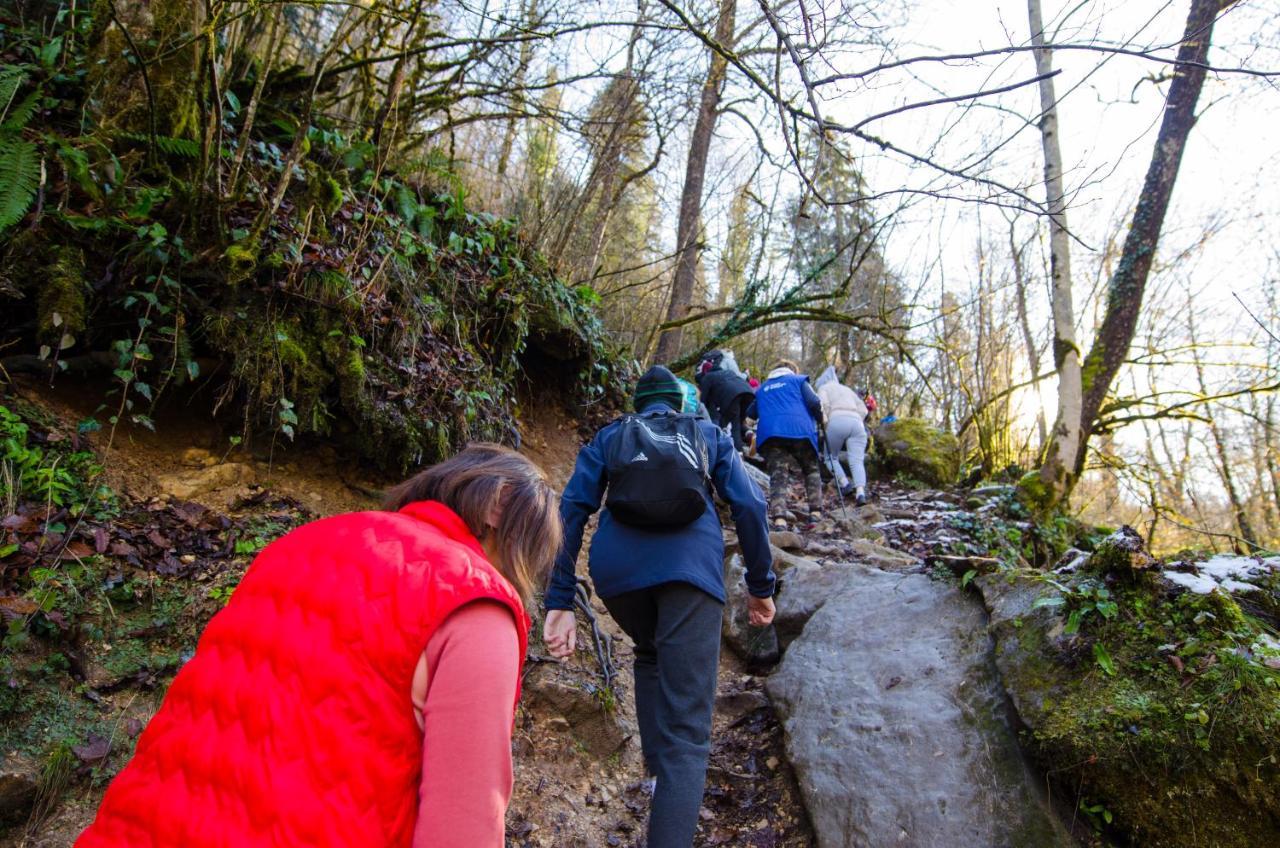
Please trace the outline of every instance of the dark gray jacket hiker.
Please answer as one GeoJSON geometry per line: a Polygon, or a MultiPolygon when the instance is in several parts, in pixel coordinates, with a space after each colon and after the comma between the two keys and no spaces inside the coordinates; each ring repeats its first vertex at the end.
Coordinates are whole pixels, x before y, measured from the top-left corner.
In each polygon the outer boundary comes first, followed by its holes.
{"type": "Polygon", "coordinates": [[[586,522],[610,493],[610,483],[622,490],[625,471],[617,466],[632,460],[640,467],[667,457],[696,466],[705,462],[699,493],[706,503],[674,520],[693,518],[683,525],[645,524],[645,515],[606,507],[592,542],[589,569],[595,588],[610,614],[634,643],[635,699],[644,761],[656,780],[648,831],[648,848],[689,848],[696,832],[705,781],[715,696],[724,598],[722,528],[709,491],[713,487],[730,505],[746,562],[748,590],[755,599],[771,599],[775,583],[762,493],[747,475],[728,435],[707,421],[676,420],[681,398],[679,383],[668,369],[655,365],[640,379],[635,392],[636,416],[606,425],[581,452],[560,504],[566,537],[545,599],[548,610],[572,610],[576,562],[586,522]],[[645,448],[635,449],[624,429],[641,427],[645,448]],[[621,457],[617,448],[624,443],[629,456],[621,457]]]}

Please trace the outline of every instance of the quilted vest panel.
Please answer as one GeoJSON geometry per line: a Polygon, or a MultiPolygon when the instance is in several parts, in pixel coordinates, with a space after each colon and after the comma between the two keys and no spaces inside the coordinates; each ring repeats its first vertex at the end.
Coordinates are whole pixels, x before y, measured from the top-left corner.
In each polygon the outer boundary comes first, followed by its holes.
{"type": "Polygon", "coordinates": [[[139,739],[135,756],[107,789],[96,820],[80,837],[77,848],[238,848],[242,846],[410,846],[417,814],[422,740],[410,696],[414,667],[436,628],[457,608],[476,599],[494,599],[507,605],[515,615],[523,659],[530,622],[514,588],[487,562],[482,549],[457,515],[437,502],[409,504],[401,513],[370,512],[341,515],[302,526],[269,545],[252,564],[227,606],[210,621],[192,658],[177,675],[160,708],[139,739]]]}
{"type": "Polygon", "coordinates": [[[757,438],[759,445],[774,437],[809,440],[818,452],[817,428],[816,423],[805,406],[802,387],[808,380],[808,376],[786,375],[765,380],[756,394],[758,418],[757,438]]]}

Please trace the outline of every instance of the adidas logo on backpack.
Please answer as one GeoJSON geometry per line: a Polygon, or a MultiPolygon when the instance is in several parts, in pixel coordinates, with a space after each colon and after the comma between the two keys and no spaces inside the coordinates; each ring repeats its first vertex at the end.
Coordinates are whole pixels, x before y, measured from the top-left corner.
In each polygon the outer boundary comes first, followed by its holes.
{"type": "Polygon", "coordinates": [[[679,527],[694,521],[706,511],[710,473],[708,447],[696,420],[692,415],[667,413],[644,415],[634,414],[623,416],[605,457],[608,477],[607,508],[616,519],[624,523],[650,527],[679,527]]]}

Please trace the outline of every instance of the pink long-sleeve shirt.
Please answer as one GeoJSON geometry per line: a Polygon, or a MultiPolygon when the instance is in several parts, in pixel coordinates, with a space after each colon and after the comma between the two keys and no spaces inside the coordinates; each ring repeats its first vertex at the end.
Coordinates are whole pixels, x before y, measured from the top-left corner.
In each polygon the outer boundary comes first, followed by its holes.
{"type": "Polygon", "coordinates": [[[520,663],[518,638],[512,612],[496,603],[483,601],[470,604],[451,614],[432,637],[416,668],[411,692],[413,707],[423,729],[423,764],[413,848],[500,848],[504,843],[504,816],[513,788],[511,749],[512,712],[520,663]]]}

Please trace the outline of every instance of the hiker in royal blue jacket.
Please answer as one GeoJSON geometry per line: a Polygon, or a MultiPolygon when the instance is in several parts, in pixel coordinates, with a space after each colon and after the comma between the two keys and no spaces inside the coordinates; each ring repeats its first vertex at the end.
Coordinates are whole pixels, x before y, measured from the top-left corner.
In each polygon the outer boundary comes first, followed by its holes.
{"type": "Polygon", "coordinates": [[[609,493],[609,505],[602,513],[589,552],[589,570],[597,595],[634,644],[635,696],[642,750],[647,769],[656,778],[648,831],[648,848],[689,848],[695,835],[704,787],[717,677],[722,613],[725,600],[723,534],[708,484],[730,505],[747,571],[750,622],[761,627],[772,620],[774,583],[764,500],[727,435],[709,422],[676,419],[681,405],[681,385],[668,369],[655,365],[638,382],[633,400],[639,418],[624,418],[603,427],[579,453],[575,469],[560,501],[565,537],[545,599],[547,611],[543,637],[553,656],[568,656],[574,649],[576,634],[573,606],[576,562],[587,521],[609,493]],[[650,446],[678,445],[682,456],[704,454],[693,491],[705,501],[692,509],[698,516],[680,526],[642,526],[621,500],[625,476],[634,472],[617,462],[656,460],[631,446],[629,439],[643,426],[650,446]],[[614,491],[610,491],[610,467],[615,468],[614,491]]]}
{"type": "Polygon", "coordinates": [[[757,443],[770,477],[769,515],[778,523],[784,523],[787,515],[787,500],[792,481],[791,473],[797,465],[805,482],[810,522],[819,519],[822,506],[822,485],[819,463],[818,431],[822,418],[821,402],[809,383],[809,378],[798,374],[797,365],[783,360],[775,366],[757,392],[755,401],[747,411],[748,416],[757,419],[757,443]]]}

